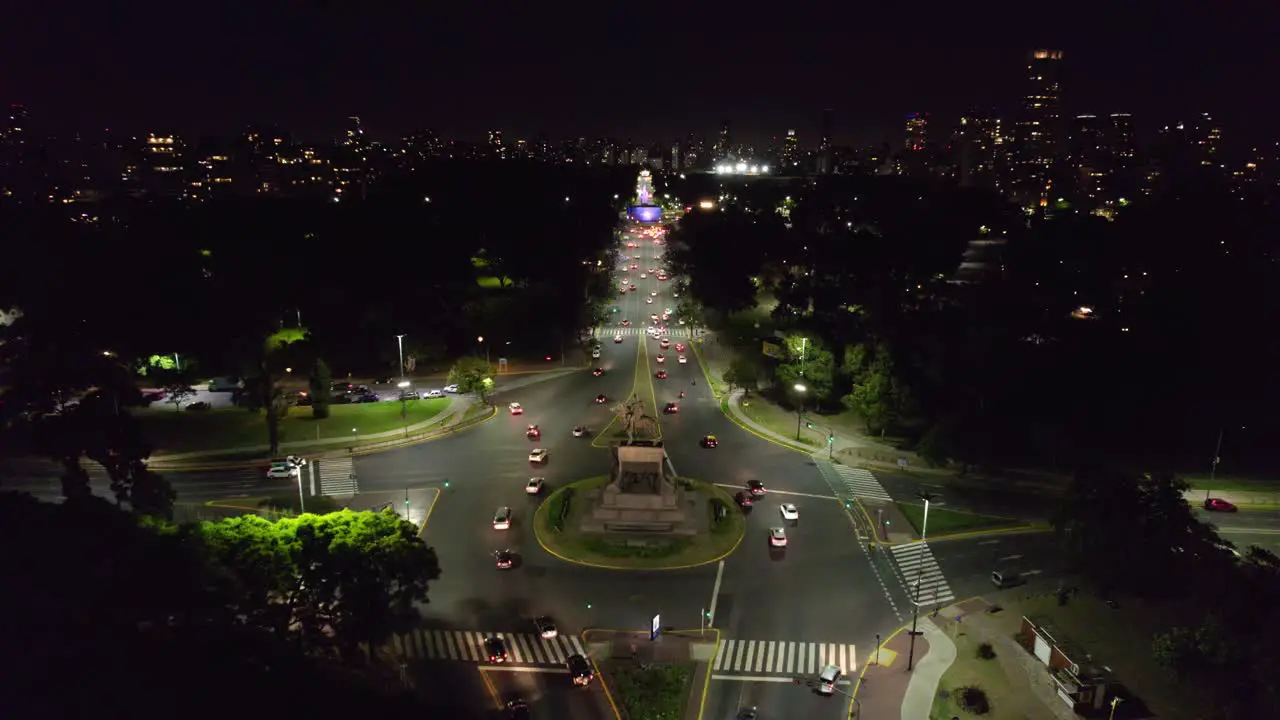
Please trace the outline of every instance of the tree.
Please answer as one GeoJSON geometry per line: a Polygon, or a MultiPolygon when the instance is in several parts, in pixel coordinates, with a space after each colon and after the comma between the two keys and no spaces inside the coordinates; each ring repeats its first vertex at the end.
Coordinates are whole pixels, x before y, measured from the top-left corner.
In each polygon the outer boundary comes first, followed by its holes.
{"type": "Polygon", "coordinates": [[[329,418],[332,401],[332,375],[330,369],[323,359],[317,357],[313,362],[309,378],[309,386],[313,417],[317,419],[329,418]]]}
{"type": "Polygon", "coordinates": [[[488,362],[482,358],[470,356],[466,356],[459,359],[450,370],[448,376],[448,382],[458,386],[460,393],[478,393],[482,401],[486,401],[486,394],[492,386],[492,368],[488,362]]]}
{"type": "Polygon", "coordinates": [[[844,406],[859,413],[863,420],[869,433],[879,433],[882,437],[887,429],[897,427],[906,415],[912,411],[912,400],[908,389],[898,376],[888,347],[882,344],[869,351],[864,345],[847,346],[841,370],[852,383],[851,392],[840,398],[844,406]]]}
{"type": "Polygon", "coordinates": [[[725,383],[729,385],[731,389],[735,387],[740,387],[749,392],[756,389],[758,378],[756,365],[750,359],[735,354],[722,376],[725,383]]]}
{"type": "Polygon", "coordinates": [[[185,381],[175,381],[164,385],[163,390],[165,394],[165,401],[173,405],[176,411],[181,410],[181,404],[196,394],[195,388],[185,381]]]}
{"type": "Polygon", "coordinates": [[[824,348],[820,341],[814,337],[789,336],[784,342],[788,358],[777,366],[776,373],[777,379],[785,391],[790,392],[795,385],[802,385],[806,388],[802,395],[813,406],[820,405],[830,399],[834,389],[834,360],[831,352],[824,348]]]}

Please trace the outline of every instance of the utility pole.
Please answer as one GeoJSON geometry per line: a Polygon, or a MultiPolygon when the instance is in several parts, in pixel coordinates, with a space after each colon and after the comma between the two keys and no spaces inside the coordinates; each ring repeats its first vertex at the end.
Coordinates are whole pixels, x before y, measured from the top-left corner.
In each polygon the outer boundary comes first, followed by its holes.
{"type": "Polygon", "coordinates": [[[1209,487],[1206,488],[1206,501],[1209,500],[1211,489],[1216,479],[1216,468],[1220,460],[1220,453],[1223,437],[1223,429],[1220,427],[1217,438],[1214,455],[1211,462],[1211,471],[1209,487]]]}
{"type": "MultiPolygon", "coordinates": [[[[907,670],[912,672],[914,663],[914,649],[916,637],[921,634],[917,629],[919,612],[921,584],[923,572],[923,563],[919,563],[916,581],[914,587],[913,612],[913,620],[910,634],[910,644],[907,670]]],[[[927,549],[925,545],[927,537],[927,523],[929,506],[933,496],[925,492],[918,495],[924,502],[924,512],[921,531],[921,554],[927,549]]]]}

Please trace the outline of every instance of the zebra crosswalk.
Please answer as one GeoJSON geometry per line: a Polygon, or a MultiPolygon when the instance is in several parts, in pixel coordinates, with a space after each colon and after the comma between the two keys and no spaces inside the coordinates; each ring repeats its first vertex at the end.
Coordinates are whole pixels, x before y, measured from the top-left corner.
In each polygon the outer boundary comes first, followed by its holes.
{"type": "Polygon", "coordinates": [[[358,491],[358,486],[354,472],[354,464],[351,457],[322,458],[315,462],[314,469],[318,476],[321,495],[332,496],[355,495],[358,491]]]}
{"type": "Polygon", "coordinates": [[[493,633],[469,631],[416,629],[412,632],[396,635],[393,640],[395,651],[405,658],[416,660],[448,660],[466,662],[487,662],[488,658],[483,646],[484,639],[491,637],[501,637],[505,642],[509,658],[507,664],[539,666],[562,666],[568,657],[575,654],[587,655],[583,642],[577,636],[561,635],[547,640],[533,633],[493,633]]]}
{"type": "Polygon", "coordinates": [[[828,664],[834,664],[842,668],[846,675],[852,672],[857,664],[856,646],[852,644],[780,641],[740,640],[722,640],[712,665],[712,671],[716,673],[815,675],[828,664]]]}
{"type": "Polygon", "coordinates": [[[864,468],[858,468],[840,464],[832,464],[834,470],[843,486],[852,496],[889,502],[893,500],[872,473],[864,468]]]}
{"type": "Polygon", "coordinates": [[[926,542],[919,541],[890,547],[904,589],[913,602],[917,601],[922,605],[938,605],[953,601],[955,597],[926,542]],[[916,588],[917,581],[919,585],[918,595],[916,588]]]}
{"type": "MultiPolygon", "coordinates": [[[[627,327],[616,326],[614,327],[600,327],[596,329],[596,335],[601,338],[619,335],[624,337],[643,336],[647,334],[644,326],[634,324],[627,327]]],[[[666,331],[662,335],[671,338],[686,338],[690,337],[690,333],[687,327],[668,327],[666,331]]]]}

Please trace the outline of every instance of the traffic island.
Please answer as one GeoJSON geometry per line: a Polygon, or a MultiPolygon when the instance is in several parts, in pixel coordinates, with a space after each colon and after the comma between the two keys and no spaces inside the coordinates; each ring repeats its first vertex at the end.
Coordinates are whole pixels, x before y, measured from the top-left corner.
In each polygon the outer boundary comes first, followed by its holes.
{"type": "Polygon", "coordinates": [[[717,650],[717,631],[698,632],[664,631],[655,637],[645,632],[589,630],[582,634],[591,651],[591,657],[607,696],[620,717],[662,720],[691,720],[701,716],[710,677],[710,660],[717,650]]]}
{"type": "Polygon", "coordinates": [[[592,441],[593,448],[606,448],[617,442],[636,440],[659,441],[662,435],[653,382],[653,371],[648,359],[644,337],[637,342],[637,356],[631,393],[622,401],[614,403],[611,408],[613,417],[610,422],[592,441]]]}
{"type": "MultiPolygon", "coordinates": [[[[1018,519],[952,510],[931,505],[928,510],[927,530],[929,539],[938,539],[943,537],[1009,530],[1028,527],[1027,523],[1018,519]]],[[[914,529],[918,538],[925,529],[925,509],[924,504],[900,502],[894,502],[902,514],[914,529]]]]}
{"type": "Polygon", "coordinates": [[[704,481],[687,478],[664,479],[676,486],[684,519],[680,528],[665,532],[650,528],[637,526],[634,532],[611,531],[598,524],[596,513],[602,498],[615,484],[608,475],[578,481],[556,490],[539,506],[534,517],[534,531],[540,546],[550,554],[564,561],[603,569],[626,570],[671,570],[688,568],[715,562],[731,554],[744,538],[745,523],[741,513],[735,511],[732,498],[722,489],[704,481]]]}

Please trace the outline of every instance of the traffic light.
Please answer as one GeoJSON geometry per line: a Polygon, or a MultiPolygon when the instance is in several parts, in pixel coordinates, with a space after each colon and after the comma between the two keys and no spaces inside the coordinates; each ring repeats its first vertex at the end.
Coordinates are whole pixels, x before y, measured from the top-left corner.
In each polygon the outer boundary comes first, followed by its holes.
{"type": "Polygon", "coordinates": [[[587,602],[586,605],[586,609],[590,609],[592,608],[592,604],[591,602],[587,602]]]}
{"type": "Polygon", "coordinates": [[[828,444],[833,444],[834,440],[834,435],[833,433],[829,433],[827,440],[828,444]]]}
{"type": "Polygon", "coordinates": [[[704,613],[704,618],[709,621],[711,618],[711,612],[709,609],[705,609],[703,615],[704,613]]]}
{"type": "Polygon", "coordinates": [[[850,509],[851,507],[851,502],[849,501],[845,501],[844,505],[846,509],[850,509]]]}
{"type": "Polygon", "coordinates": [[[808,421],[806,421],[805,425],[807,429],[812,429],[813,427],[813,423],[808,421]]]}
{"type": "Polygon", "coordinates": [[[450,485],[450,480],[446,478],[443,482],[443,487],[447,489],[450,485]]]}

